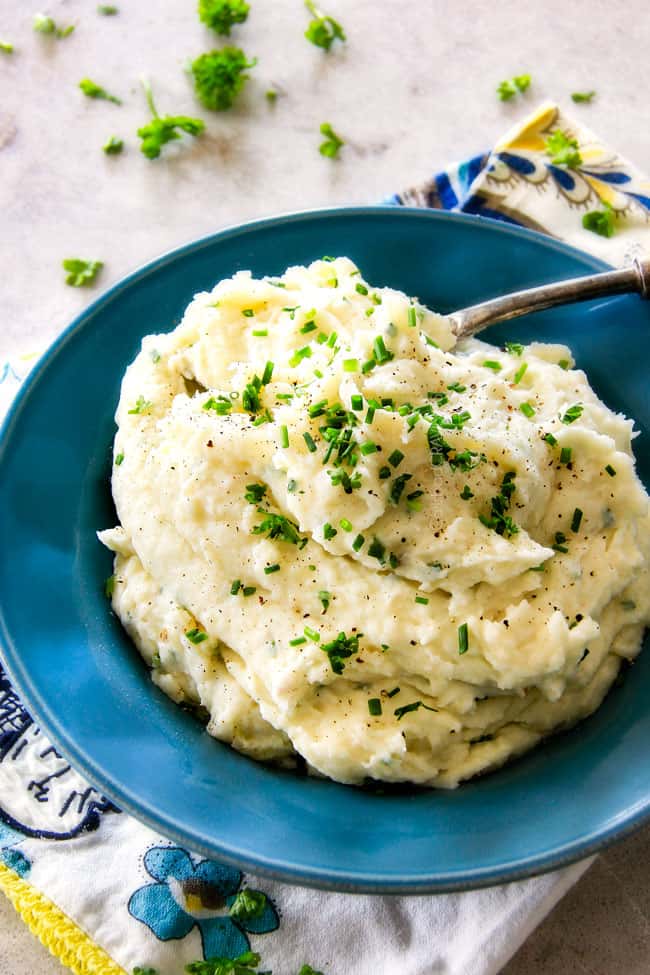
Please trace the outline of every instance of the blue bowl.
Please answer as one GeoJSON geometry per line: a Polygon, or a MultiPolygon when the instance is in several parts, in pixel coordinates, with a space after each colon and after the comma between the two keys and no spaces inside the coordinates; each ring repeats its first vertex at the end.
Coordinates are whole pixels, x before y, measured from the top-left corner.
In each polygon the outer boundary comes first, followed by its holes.
{"type": "MultiPolygon", "coordinates": [[[[534,233],[492,221],[428,211],[379,207],[334,210],[285,216],[228,230],[170,253],[123,280],[84,312],[48,351],[20,393],[4,426],[0,447],[0,630],[7,670],[35,719],[67,758],[118,805],[163,834],[201,853],[288,881],[344,890],[401,893],[438,892],[498,883],[545,871],[588,855],[642,823],[650,812],[650,652],[645,652],[590,719],[501,770],[449,792],[412,789],[365,790],[302,777],[258,764],[209,737],[196,721],[158,691],[103,596],[103,582],[111,571],[111,556],[96,541],[95,530],[115,523],[109,485],[113,415],[124,369],[137,352],[143,334],[174,328],[194,293],[245,267],[260,275],[281,273],[288,264],[305,263],[324,254],[347,254],[360,265],[368,281],[401,289],[443,312],[510,290],[598,270],[605,265],[589,256],[534,233]]],[[[603,401],[635,418],[642,435],[635,443],[638,467],[646,486],[650,483],[650,391],[645,363],[650,312],[636,297],[619,297],[543,313],[491,331],[490,339],[567,341],[603,401]]]]}

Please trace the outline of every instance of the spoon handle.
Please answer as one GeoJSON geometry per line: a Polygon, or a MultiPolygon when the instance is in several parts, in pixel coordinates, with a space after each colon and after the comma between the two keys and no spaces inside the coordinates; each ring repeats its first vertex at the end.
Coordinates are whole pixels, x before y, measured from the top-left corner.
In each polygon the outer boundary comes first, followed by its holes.
{"type": "Polygon", "coordinates": [[[638,292],[643,298],[650,299],[650,260],[635,260],[632,265],[620,270],[608,271],[545,285],[513,293],[453,312],[450,316],[454,332],[459,339],[473,335],[490,325],[558,305],[578,302],[599,297],[623,293],[638,292]]]}

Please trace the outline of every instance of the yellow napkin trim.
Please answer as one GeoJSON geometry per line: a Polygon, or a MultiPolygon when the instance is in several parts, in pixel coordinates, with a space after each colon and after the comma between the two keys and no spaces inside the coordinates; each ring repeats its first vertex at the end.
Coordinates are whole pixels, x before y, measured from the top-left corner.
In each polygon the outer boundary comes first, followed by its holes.
{"type": "Polygon", "coordinates": [[[105,951],[91,940],[74,922],[46,897],[5,865],[0,863],[0,889],[8,898],[27,926],[46,948],[76,975],[127,975],[126,971],[115,963],[105,951]]]}

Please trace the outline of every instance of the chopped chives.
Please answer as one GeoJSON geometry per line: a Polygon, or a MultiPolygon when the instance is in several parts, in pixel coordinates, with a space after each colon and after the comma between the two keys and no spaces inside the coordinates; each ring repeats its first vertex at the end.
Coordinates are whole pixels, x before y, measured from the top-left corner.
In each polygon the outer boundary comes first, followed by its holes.
{"type": "Polygon", "coordinates": [[[320,637],[321,639],[320,633],[305,625],[304,632],[305,636],[309,638],[313,642],[320,642],[320,637]]]}
{"type": "Polygon", "coordinates": [[[314,374],[317,378],[321,379],[323,378],[323,374],[321,370],[317,369],[314,370],[314,374]]]}
{"type": "Polygon", "coordinates": [[[298,366],[301,361],[306,358],[310,358],[312,355],[312,350],[310,346],[306,346],[296,350],[289,360],[289,364],[292,368],[298,366]]]}
{"type": "Polygon", "coordinates": [[[318,591],[318,597],[320,601],[323,606],[323,613],[326,613],[329,607],[331,600],[331,592],[324,590],[318,591]]]}
{"type": "Polygon", "coordinates": [[[247,597],[253,595],[256,591],[256,587],[254,586],[244,586],[242,590],[244,597],[247,597]]]}
{"type": "Polygon", "coordinates": [[[360,283],[356,283],[355,288],[356,292],[362,295],[368,295],[368,288],[364,285],[360,283]]]}
{"type": "Polygon", "coordinates": [[[387,692],[387,698],[391,698],[397,695],[400,691],[400,688],[401,687],[397,686],[394,688],[389,692],[387,692]]]}
{"type": "Polygon", "coordinates": [[[338,337],[336,332],[332,332],[328,338],[326,343],[328,347],[333,348],[335,345],[338,337]]]}
{"type": "Polygon", "coordinates": [[[115,460],[114,462],[116,466],[120,466],[123,462],[125,456],[123,452],[120,452],[120,453],[116,455],[115,460]]]}
{"type": "Polygon", "coordinates": [[[514,385],[516,385],[520,382],[527,370],[528,365],[525,361],[519,368],[515,374],[513,380],[514,385]]]}
{"type": "Polygon", "coordinates": [[[326,413],[327,405],[327,400],[322,400],[309,407],[308,412],[309,417],[313,419],[326,413]]]}
{"type": "Polygon", "coordinates": [[[325,344],[327,341],[327,335],[323,332],[319,332],[318,336],[316,336],[316,341],[320,344],[325,344]]]}
{"type": "Polygon", "coordinates": [[[569,367],[570,364],[568,359],[562,359],[558,361],[557,365],[561,368],[566,371],[569,367]]]}
{"type": "Polygon", "coordinates": [[[307,446],[308,450],[313,453],[318,449],[311,435],[308,431],[303,432],[303,437],[307,446]]]}
{"type": "Polygon", "coordinates": [[[535,410],[530,403],[526,402],[520,404],[520,411],[528,418],[532,418],[535,414],[535,410]]]}
{"type": "Polygon", "coordinates": [[[560,454],[560,464],[568,465],[571,461],[572,453],[572,448],[568,447],[562,447],[560,454]]]}
{"type": "Polygon", "coordinates": [[[242,314],[246,317],[253,317],[254,315],[254,311],[252,308],[242,309],[242,314]]]}
{"type": "Polygon", "coordinates": [[[387,466],[382,466],[379,471],[378,475],[380,480],[387,479],[391,477],[391,469],[387,466]]]}
{"type": "Polygon", "coordinates": [[[358,359],[351,358],[343,360],[343,367],[344,371],[349,372],[358,372],[359,368],[359,363],[358,359]]]}
{"type": "Polygon", "coordinates": [[[366,414],[365,421],[368,424],[372,424],[376,412],[376,408],[370,405],[366,414]]]}
{"type": "Polygon", "coordinates": [[[195,627],[185,632],[185,636],[192,644],[197,645],[208,639],[208,634],[204,631],[197,627],[195,627]]]}
{"type": "Polygon", "coordinates": [[[368,359],[362,366],[362,373],[365,375],[372,371],[376,367],[377,363],[375,359],[368,359]]]}
{"type": "Polygon", "coordinates": [[[407,323],[409,327],[416,327],[417,322],[416,311],[415,307],[413,305],[409,305],[407,312],[407,323]]]}
{"type": "Polygon", "coordinates": [[[447,389],[454,392],[461,393],[465,392],[467,387],[462,385],[457,382],[451,383],[453,384],[448,384],[447,389]]]}
{"type": "Polygon", "coordinates": [[[361,444],[360,449],[361,454],[365,456],[373,453],[377,451],[378,449],[377,445],[370,441],[361,444]]]}
{"type": "Polygon", "coordinates": [[[467,484],[466,484],[460,494],[461,499],[466,500],[471,499],[474,495],[467,484]]]}
{"type": "Polygon", "coordinates": [[[492,370],[496,372],[500,371],[502,367],[500,363],[494,360],[485,360],[482,364],[483,366],[492,370]]]}
{"type": "Polygon", "coordinates": [[[295,318],[295,313],[301,306],[295,306],[291,307],[286,307],[282,308],[282,312],[287,312],[292,320],[296,319],[295,318]]]}
{"type": "Polygon", "coordinates": [[[360,394],[356,394],[351,397],[351,406],[352,410],[357,412],[363,410],[363,398],[360,394]]]}
{"type": "Polygon", "coordinates": [[[252,331],[252,335],[255,337],[264,337],[268,336],[268,330],[266,329],[258,329],[252,331]]]}
{"type": "Polygon", "coordinates": [[[571,523],[571,531],[578,532],[580,528],[581,522],[583,517],[583,513],[581,509],[577,508],[574,511],[571,523]]]}
{"type": "Polygon", "coordinates": [[[323,526],[323,535],[325,540],[330,540],[337,535],[337,531],[330,523],[326,522],[323,526]]]}
{"type": "Polygon", "coordinates": [[[232,582],[230,589],[230,595],[237,595],[241,587],[241,582],[238,578],[232,582]]]}
{"type": "Polygon", "coordinates": [[[548,433],[544,435],[543,440],[551,446],[556,446],[558,442],[552,433],[548,433]]]}
{"type": "Polygon", "coordinates": [[[388,462],[393,468],[397,468],[405,456],[399,449],[395,449],[388,457],[388,462]]]}
{"type": "Polygon", "coordinates": [[[272,574],[280,570],[280,564],[274,564],[264,568],[264,573],[268,575],[272,574]]]}
{"type": "Polygon", "coordinates": [[[289,641],[289,645],[292,646],[296,646],[307,643],[306,637],[302,636],[289,641]]]}
{"type": "Polygon", "coordinates": [[[383,564],[385,561],[385,546],[380,540],[374,537],[368,549],[368,556],[376,559],[383,564]]]}
{"type": "Polygon", "coordinates": [[[362,534],[358,534],[355,538],[352,544],[352,547],[355,552],[358,552],[363,546],[365,542],[365,538],[362,534]]]}
{"type": "Polygon", "coordinates": [[[459,655],[462,655],[468,651],[469,645],[469,641],[468,624],[465,622],[458,627],[458,649],[459,655]]]}
{"type": "Polygon", "coordinates": [[[274,363],[267,360],[261,382],[262,385],[268,385],[271,380],[274,368],[274,363]]]}
{"type": "Polygon", "coordinates": [[[300,329],[300,334],[307,334],[317,329],[316,323],[312,320],[305,323],[300,329]]]}
{"type": "Polygon", "coordinates": [[[378,336],[373,343],[374,360],[380,365],[390,361],[394,358],[394,354],[389,350],[386,347],[382,336],[378,336]]]}
{"type": "Polygon", "coordinates": [[[293,479],[289,479],[287,483],[287,492],[291,493],[295,493],[295,492],[297,488],[297,481],[293,479]]]}
{"type": "Polygon", "coordinates": [[[505,342],[505,350],[512,354],[512,355],[521,356],[524,350],[524,345],[517,343],[509,342],[505,342]]]}
{"type": "Polygon", "coordinates": [[[340,520],[340,526],[343,530],[347,532],[351,532],[353,528],[351,523],[348,519],[344,518],[340,520]]]}
{"type": "Polygon", "coordinates": [[[289,438],[288,429],[286,425],[282,425],[280,428],[280,441],[281,447],[285,448],[289,448],[289,438]]]}
{"type": "Polygon", "coordinates": [[[575,404],[569,408],[561,419],[561,422],[567,425],[571,424],[581,417],[584,407],[580,404],[575,404]]]}
{"type": "Polygon", "coordinates": [[[416,595],[415,600],[416,603],[422,605],[428,605],[429,601],[429,599],[425,597],[418,595],[416,595]]]}
{"type": "Polygon", "coordinates": [[[380,716],[382,713],[382,706],[381,702],[379,698],[372,698],[368,700],[368,711],[371,716],[380,716]]]}
{"type": "Polygon", "coordinates": [[[616,471],[612,466],[608,464],[605,468],[605,470],[611,478],[612,477],[616,476],[616,471]]]}

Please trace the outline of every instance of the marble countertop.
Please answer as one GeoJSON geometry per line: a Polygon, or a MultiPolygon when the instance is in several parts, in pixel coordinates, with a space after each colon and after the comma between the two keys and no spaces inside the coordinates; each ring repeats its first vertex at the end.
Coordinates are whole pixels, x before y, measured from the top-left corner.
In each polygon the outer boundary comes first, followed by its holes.
{"type": "MultiPolygon", "coordinates": [[[[198,111],[183,69],[187,59],[215,45],[186,0],[118,0],[118,17],[100,17],[92,0],[52,0],[45,10],[59,22],[77,24],[73,35],[60,41],[32,32],[33,9],[9,0],[0,0],[0,38],[15,43],[15,55],[0,55],[0,254],[2,310],[0,353],[40,350],[102,289],[164,250],[236,222],[289,210],[381,200],[395,190],[417,183],[447,162],[487,148],[516,120],[546,97],[565,103],[621,152],[650,174],[650,137],[645,93],[650,90],[649,23],[645,2],[629,0],[623,17],[605,0],[543,0],[453,4],[444,0],[328,0],[327,9],[345,24],[349,43],[326,56],[301,38],[306,19],[301,0],[253,0],[250,21],[232,38],[260,60],[241,99],[233,111],[217,115],[198,111]],[[162,159],[150,163],[139,153],[135,131],[147,118],[138,78],[150,77],[160,112],[209,115],[207,135],[192,145],[171,146],[162,159]],[[106,264],[96,289],[71,289],[64,284],[61,259],[72,256],[101,259],[106,264]],[[514,102],[500,103],[493,90],[501,79],[525,71],[534,77],[529,93],[514,102]],[[319,156],[319,124],[329,120],[347,142],[336,163],[319,156]],[[76,86],[82,77],[90,77],[124,99],[122,107],[84,98],[76,86]],[[126,140],[122,156],[106,157],[100,148],[112,133],[126,140]],[[569,92],[594,88],[599,92],[591,106],[571,106],[569,92]],[[285,92],[272,107],[263,96],[270,84],[285,92]]],[[[508,965],[503,975],[542,975],[574,971],[596,975],[640,975],[648,970],[650,915],[646,878],[650,857],[650,830],[646,830],[603,855],[508,965]]],[[[54,975],[63,971],[14,916],[9,904],[0,898],[0,971],[5,975],[54,975]]]]}

